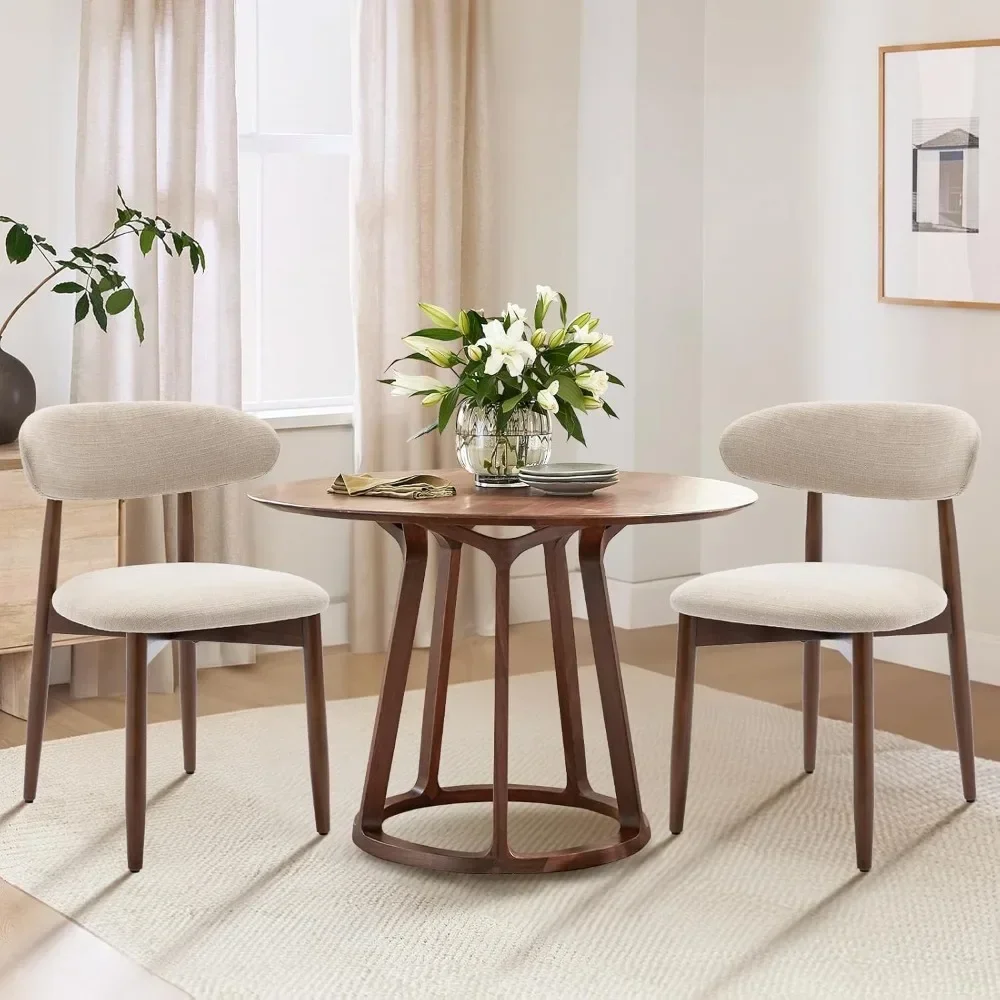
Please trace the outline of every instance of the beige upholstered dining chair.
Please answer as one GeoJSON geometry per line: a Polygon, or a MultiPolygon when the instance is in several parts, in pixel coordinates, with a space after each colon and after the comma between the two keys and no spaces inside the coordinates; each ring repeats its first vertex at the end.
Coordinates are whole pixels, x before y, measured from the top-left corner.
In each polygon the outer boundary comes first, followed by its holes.
{"type": "Polygon", "coordinates": [[[670,829],[676,835],[683,829],[689,769],[696,650],[698,646],[797,641],[804,643],[803,711],[805,772],[815,768],[819,699],[820,639],[852,638],[854,801],[857,865],[868,872],[872,864],[874,788],[873,636],[946,633],[948,640],[952,693],[964,796],[971,803],[976,795],[973,725],[957,541],[952,498],[965,490],[972,476],[980,439],[979,427],[970,415],[947,406],[889,402],[817,403],[781,405],[753,413],[734,422],[722,435],[720,451],[727,468],[741,477],[808,491],[804,563],[755,566],[707,574],[676,588],[671,601],[679,620],[671,764],[670,829]],[[873,566],[822,562],[822,493],[884,499],[937,501],[943,587],[916,573],[873,566]]]}
{"type": "Polygon", "coordinates": [[[178,643],[184,769],[194,774],[196,759],[196,642],[223,641],[299,646],[304,650],[307,728],[315,821],[320,835],[329,832],[329,776],[320,616],[330,599],[316,583],[288,574],[243,566],[196,562],[192,492],[259,477],[272,468],[280,452],[276,433],[258,418],[225,407],[176,402],[114,402],[55,406],[38,411],[25,421],[19,436],[24,473],[32,487],[47,499],[39,576],[27,729],[24,798],[27,803],[35,799],[46,708],[53,634],[124,636],[126,643],[126,828],[128,868],[135,873],[142,868],[146,801],[146,727],[147,637],[167,639],[178,643]],[[83,500],[125,500],[177,493],[177,562],[126,566],[84,573],[57,587],[62,501],[83,500]]]}

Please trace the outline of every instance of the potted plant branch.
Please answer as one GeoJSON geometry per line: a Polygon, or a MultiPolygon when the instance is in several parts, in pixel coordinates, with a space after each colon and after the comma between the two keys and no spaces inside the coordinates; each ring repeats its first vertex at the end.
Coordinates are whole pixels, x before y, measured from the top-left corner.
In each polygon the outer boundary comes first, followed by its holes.
{"type": "Polygon", "coordinates": [[[92,315],[101,329],[107,331],[109,317],[131,309],[138,340],[143,342],[145,329],[139,302],[116,257],[102,248],[130,234],[138,238],[140,251],[146,256],[159,240],[168,255],[182,257],[186,252],[194,273],[205,269],[205,254],[199,242],[184,231],[176,230],[162,216],[147,216],[127,204],[119,187],[116,221],[107,234],[89,246],[74,246],[65,254],[59,254],[46,237],[30,232],[27,225],[1,215],[0,222],[9,226],[4,243],[8,262],[21,265],[33,257],[40,257],[48,267],[48,273],[17,302],[0,325],[0,445],[15,440],[22,423],[35,408],[35,384],[30,372],[24,364],[3,350],[2,338],[12,320],[33,297],[47,288],[57,294],[76,295],[75,324],[92,315]]]}

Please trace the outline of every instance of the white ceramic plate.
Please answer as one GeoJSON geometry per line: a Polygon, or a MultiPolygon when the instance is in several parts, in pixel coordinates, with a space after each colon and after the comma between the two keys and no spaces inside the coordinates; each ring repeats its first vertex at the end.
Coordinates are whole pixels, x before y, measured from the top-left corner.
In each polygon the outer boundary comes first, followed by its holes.
{"type": "Polygon", "coordinates": [[[593,463],[552,463],[544,465],[526,467],[520,471],[536,478],[593,478],[617,475],[618,469],[612,465],[593,463]]]}
{"type": "Polygon", "coordinates": [[[600,484],[606,485],[616,483],[619,477],[615,474],[603,476],[583,477],[538,477],[523,473],[518,475],[525,483],[542,485],[550,483],[577,483],[600,484]]]}

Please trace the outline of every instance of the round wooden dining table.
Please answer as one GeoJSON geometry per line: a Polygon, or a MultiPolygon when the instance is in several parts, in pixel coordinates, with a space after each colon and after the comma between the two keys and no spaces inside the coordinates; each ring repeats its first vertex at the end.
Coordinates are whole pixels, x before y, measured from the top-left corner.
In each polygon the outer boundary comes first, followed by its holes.
{"type": "Polygon", "coordinates": [[[283,483],[261,487],[250,498],[269,507],[311,516],[374,521],[397,541],[403,553],[403,567],[393,628],[383,675],[361,804],[353,826],[353,842],[371,855],[411,866],[464,873],[538,873],[590,867],[621,859],[639,851],[650,839],[650,826],[642,809],[603,558],[609,541],[626,526],[697,520],[721,516],[752,504],[758,496],[745,486],[714,480],[662,474],[623,472],[615,486],[588,497],[555,497],[527,489],[484,490],[474,487],[471,475],[457,470],[436,470],[432,474],[450,480],[458,490],[454,497],[424,500],[345,496],[328,493],[332,478],[283,483]],[[566,781],[564,788],[517,784],[508,781],[510,570],[519,555],[538,545],[544,550],[566,781]],[[493,776],[489,784],[440,785],[439,771],[461,554],[466,544],[489,555],[496,569],[493,776]],[[433,625],[416,780],[410,791],[387,797],[431,537],[439,549],[433,625]],[[566,551],[570,538],[579,532],[579,559],[615,792],[613,797],[596,791],[588,780],[566,551]],[[512,801],[581,808],[613,818],[619,830],[608,842],[575,846],[542,853],[515,853],[508,842],[508,803],[512,801]],[[460,851],[408,841],[383,831],[384,820],[411,810],[448,804],[492,801],[492,840],[484,852],[460,851]],[[501,525],[529,529],[516,537],[495,537],[476,528],[501,525]]]}

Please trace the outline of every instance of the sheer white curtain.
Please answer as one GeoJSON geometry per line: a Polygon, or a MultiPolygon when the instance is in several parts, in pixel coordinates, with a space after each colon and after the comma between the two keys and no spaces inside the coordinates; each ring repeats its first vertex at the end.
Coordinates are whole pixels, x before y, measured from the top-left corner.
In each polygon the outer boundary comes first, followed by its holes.
{"type": "MultiPolygon", "coordinates": [[[[76,202],[77,239],[84,244],[106,234],[115,218],[116,186],[120,186],[130,204],[194,235],[204,246],[208,269],[195,277],[188,262],[166,257],[161,250],[142,258],[134,237],[108,247],[124,263],[142,306],[146,342],[139,344],[128,319],[115,318],[105,334],[89,319],[75,329],[71,393],[73,401],[128,399],[188,400],[242,406],[241,364],[234,0],[84,0],[81,36],[76,202]]],[[[246,558],[245,510],[239,490],[204,493],[195,497],[197,559],[236,562],[246,558]]],[[[173,540],[172,501],[130,503],[126,518],[126,561],[149,562],[169,557],[173,540]]],[[[248,646],[199,646],[199,662],[246,663],[253,658],[248,646]]],[[[171,665],[160,663],[150,678],[159,687],[173,688],[171,665]]]]}
{"type": "MultiPolygon", "coordinates": [[[[400,355],[400,338],[421,326],[417,301],[431,301],[449,308],[487,305],[489,186],[486,176],[488,131],[486,15],[483,0],[362,0],[355,33],[354,142],[352,161],[352,288],[357,354],[356,461],[361,471],[449,468],[456,465],[452,439],[429,435],[409,444],[407,439],[427,422],[427,412],[411,400],[393,396],[377,380],[391,361],[400,355]]],[[[372,525],[353,526],[350,636],[355,651],[382,649],[390,627],[400,560],[395,544],[372,525]]],[[[462,588],[466,622],[473,612],[481,627],[490,616],[487,588],[482,585],[483,568],[467,557],[462,588]]],[[[426,619],[419,630],[426,643],[426,619]]]]}

